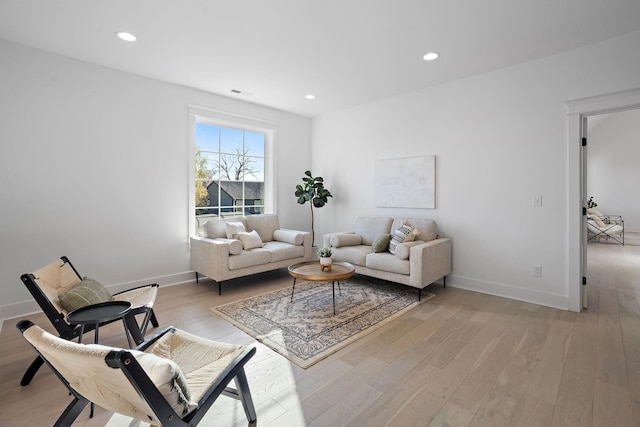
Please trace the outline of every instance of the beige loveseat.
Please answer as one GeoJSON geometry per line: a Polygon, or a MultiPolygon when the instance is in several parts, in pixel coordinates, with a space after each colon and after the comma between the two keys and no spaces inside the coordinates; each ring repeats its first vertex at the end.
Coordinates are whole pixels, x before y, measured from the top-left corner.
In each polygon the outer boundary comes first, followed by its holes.
{"type": "Polygon", "coordinates": [[[434,220],[422,218],[359,217],[356,222],[354,231],[331,233],[323,236],[323,246],[332,248],[332,260],[348,262],[354,265],[357,273],[414,287],[419,290],[419,300],[421,297],[422,289],[441,278],[446,286],[446,276],[451,273],[452,266],[451,259],[452,240],[440,236],[434,220]],[[391,242],[391,252],[385,241],[391,240],[395,234],[397,238],[391,242]],[[410,241],[400,243],[402,238],[410,241]],[[408,232],[403,234],[403,230],[408,232]]]}
{"type": "Polygon", "coordinates": [[[312,259],[311,233],[280,228],[278,216],[274,214],[262,214],[243,217],[211,220],[204,224],[207,237],[191,237],[190,242],[191,267],[196,273],[196,281],[199,273],[218,282],[220,294],[222,281],[286,267],[292,264],[312,259]],[[242,224],[245,230],[238,233],[238,223],[242,224]]]}

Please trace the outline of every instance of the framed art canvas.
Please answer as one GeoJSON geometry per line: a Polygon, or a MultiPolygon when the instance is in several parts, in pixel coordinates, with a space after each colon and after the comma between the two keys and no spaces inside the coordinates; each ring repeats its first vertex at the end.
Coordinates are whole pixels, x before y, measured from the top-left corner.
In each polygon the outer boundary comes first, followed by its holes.
{"type": "Polygon", "coordinates": [[[419,208],[435,209],[435,155],[404,158],[377,160],[375,167],[375,197],[376,207],[419,208]]]}

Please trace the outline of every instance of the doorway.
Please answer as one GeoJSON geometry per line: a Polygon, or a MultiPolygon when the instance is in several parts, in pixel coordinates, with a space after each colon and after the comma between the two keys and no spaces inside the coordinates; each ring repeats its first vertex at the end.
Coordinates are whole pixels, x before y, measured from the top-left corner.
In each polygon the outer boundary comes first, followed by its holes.
{"type": "Polygon", "coordinates": [[[587,206],[586,177],[585,179],[586,158],[583,154],[583,148],[582,139],[586,132],[585,124],[590,116],[612,113],[640,108],[640,89],[627,91],[566,102],[568,117],[568,196],[567,200],[568,222],[568,309],[578,312],[584,308],[585,295],[587,282],[587,235],[585,217],[585,210],[587,206]]]}

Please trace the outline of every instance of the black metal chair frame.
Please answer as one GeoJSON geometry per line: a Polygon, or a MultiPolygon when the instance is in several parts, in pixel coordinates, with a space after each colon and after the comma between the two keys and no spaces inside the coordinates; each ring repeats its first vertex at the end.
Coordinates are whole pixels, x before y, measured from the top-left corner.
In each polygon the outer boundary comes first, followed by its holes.
{"type": "MultiPolygon", "coordinates": [[[[249,423],[256,423],[257,417],[244,369],[244,365],[256,354],[256,345],[250,345],[245,348],[209,387],[199,400],[197,408],[182,418],[176,413],[130,352],[126,350],[109,351],[104,361],[110,367],[121,370],[135,389],[140,397],[147,403],[164,427],[178,427],[196,426],[203,418],[208,410],[221,394],[241,401],[244,410],[249,423]],[[236,388],[228,387],[231,380],[235,380],[236,388]]],[[[70,391],[74,398],[55,423],[53,427],[62,427],[71,426],[80,413],[90,402],[73,389],[69,382],[36,350],[40,356],[49,366],[70,391]]],[[[136,350],[143,351],[164,335],[175,331],[175,327],[167,327],[160,332],[138,346],[136,350]]],[[[28,320],[21,320],[16,326],[22,333],[35,324],[28,320]]]]}
{"type": "MultiPolygon", "coordinates": [[[[611,239],[623,245],[624,247],[624,221],[620,215],[606,215],[599,217],[594,216],[604,222],[606,226],[605,228],[599,228],[595,223],[591,223],[593,227],[587,227],[588,233],[588,241],[599,241],[599,239],[603,237],[607,240],[611,239]],[[623,229],[618,233],[609,233],[615,226],[619,226],[623,229]]],[[[590,218],[588,221],[592,221],[590,218]]]]}
{"type": "MultiPolygon", "coordinates": [[[[68,340],[72,340],[78,337],[82,329],[81,325],[67,323],[64,314],[58,311],[41,289],[32,273],[22,274],[21,279],[47,317],[53,325],[61,338],[68,340]]],[[[139,326],[134,316],[142,313],[146,313],[149,309],[145,307],[138,307],[132,309],[124,319],[130,334],[134,341],[138,345],[144,341],[144,336],[149,320],[155,328],[159,326],[156,316],[152,308],[140,326],[139,326]]],[[[20,384],[24,386],[28,385],[44,362],[44,361],[39,355],[31,364],[24,374],[20,384]]],[[[68,263],[79,279],[83,278],[65,255],[60,258],[64,263],[68,263]]],[[[84,332],[89,332],[95,329],[94,325],[85,325],[84,332]]],[[[159,287],[157,283],[140,286],[123,292],[127,292],[131,290],[148,286],[152,286],[159,287]]],[[[99,326],[105,325],[119,319],[109,321],[100,323],[99,326]]],[[[113,294],[116,296],[122,292],[113,294]]]]}

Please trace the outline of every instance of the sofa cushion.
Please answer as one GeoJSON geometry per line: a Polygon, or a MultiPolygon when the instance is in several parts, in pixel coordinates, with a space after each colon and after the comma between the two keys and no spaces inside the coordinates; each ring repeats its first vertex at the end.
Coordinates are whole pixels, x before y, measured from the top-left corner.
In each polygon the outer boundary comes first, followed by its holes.
{"type": "Polygon", "coordinates": [[[396,248],[400,243],[410,242],[415,240],[416,236],[420,234],[421,231],[409,224],[402,224],[398,229],[393,232],[391,240],[389,244],[389,249],[390,253],[395,254],[396,248]]]}
{"type": "Polygon", "coordinates": [[[256,230],[249,232],[239,232],[235,235],[237,239],[241,241],[243,245],[244,250],[254,249],[264,246],[264,244],[260,237],[260,236],[256,230]]]}
{"type": "Polygon", "coordinates": [[[247,231],[244,223],[240,221],[236,221],[238,222],[227,222],[225,223],[225,227],[226,235],[227,239],[235,239],[237,234],[241,232],[245,232],[247,231]]]}
{"type": "Polygon", "coordinates": [[[437,225],[435,221],[431,219],[421,218],[404,218],[400,217],[395,219],[391,229],[394,230],[398,228],[405,223],[410,225],[416,228],[420,231],[419,239],[425,242],[433,240],[437,237],[438,231],[437,225]]]}
{"type": "Polygon", "coordinates": [[[258,215],[250,215],[245,217],[248,232],[254,230],[259,234],[262,241],[267,242],[274,240],[273,236],[274,232],[280,228],[278,217],[276,214],[262,214],[258,215]]]}
{"type": "Polygon", "coordinates": [[[374,240],[382,234],[389,233],[391,232],[391,225],[393,221],[393,218],[377,217],[360,217],[356,219],[355,234],[362,236],[362,245],[372,245],[374,240]]]}
{"type": "Polygon", "coordinates": [[[414,240],[416,241],[409,242],[405,242],[397,245],[395,251],[395,256],[399,258],[400,259],[408,259],[410,256],[410,248],[417,245],[425,243],[424,241],[420,240],[414,240]]]}
{"type": "Polygon", "coordinates": [[[246,222],[244,218],[240,218],[236,217],[237,218],[218,219],[210,220],[206,222],[203,226],[206,232],[208,238],[214,239],[215,238],[227,238],[226,227],[226,222],[240,222],[244,223],[246,229],[246,222]]]}
{"type": "Polygon", "coordinates": [[[410,260],[403,260],[388,252],[382,252],[380,253],[370,253],[366,258],[365,266],[372,269],[388,272],[406,275],[410,274],[410,260]]]}
{"type": "Polygon", "coordinates": [[[357,234],[346,233],[342,234],[336,234],[330,237],[330,244],[332,247],[355,246],[362,244],[362,237],[357,234]]]}
{"type": "Polygon", "coordinates": [[[304,235],[300,232],[292,230],[279,229],[274,231],[273,236],[274,240],[295,245],[302,245],[304,241],[304,235]]]}
{"type": "Polygon", "coordinates": [[[251,267],[264,264],[271,262],[271,253],[267,251],[262,248],[258,248],[248,251],[242,251],[241,254],[229,256],[229,270],[236,270],[248,267],[251,267]]]}
{"type": "Polygon", "coordinates": [[[276,241],[267,242],[262,249],[271,252],[271,262],[276,262],[284,260],[291,259],[304,256],[304,247],[297,245],[290,245],[292,244],[276,241]]]}
{"type": "Polygon", "coordinates": [[[364,266],[366,261],[366,256],[372,252],[372,247],[368,245],[360,245],[356,246],[346,246],[338,248],[333,248],[332,253],[332,261],[348,262],[352,264],[357,265],[364,266]]]}
{"type": "Polygon", "coordinates": [[[391,239],[392,235],[387,233],[380,236],[373,242],[372,247],[373,252],[383,252],[387,250],[391,239]]]}

